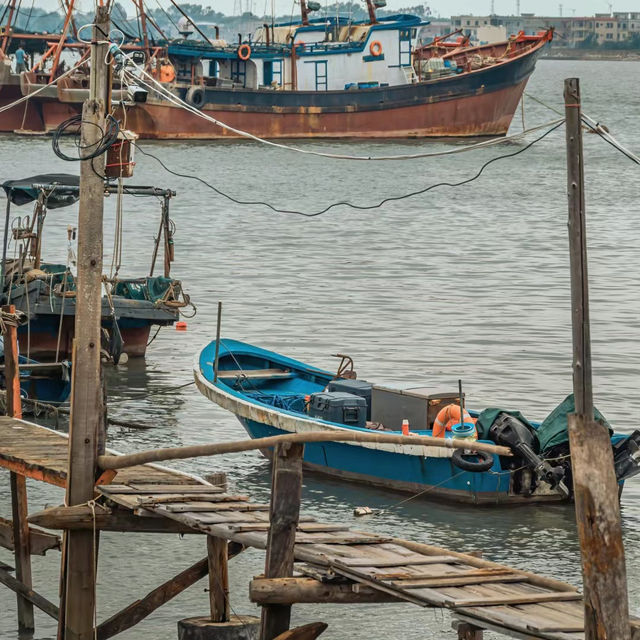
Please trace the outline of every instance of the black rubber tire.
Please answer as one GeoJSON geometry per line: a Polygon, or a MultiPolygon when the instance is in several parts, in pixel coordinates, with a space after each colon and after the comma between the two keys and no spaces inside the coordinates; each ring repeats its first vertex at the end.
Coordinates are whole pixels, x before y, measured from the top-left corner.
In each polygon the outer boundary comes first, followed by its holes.
{"type": "Polygon", "coordinates": [[[456,449],[453,453],[451,460],[454,465],[462,470],[472,472],[483,472],[489,470],[493,465],[494,460],[493,455],[487,452],[479,451],[475,452],[472,454],[465,454],[463,449],[456,449]],[[463,457],[466,455],[472,455],[479,458],[476,462],[463,457]]]}
{"type": "Polygon", "coordinates": [[[185,101],[197,108],[203,107],[205,103],[205,95],[204,90],[200,87],[191,87],[187,92],[185,97],[185,101]]]}

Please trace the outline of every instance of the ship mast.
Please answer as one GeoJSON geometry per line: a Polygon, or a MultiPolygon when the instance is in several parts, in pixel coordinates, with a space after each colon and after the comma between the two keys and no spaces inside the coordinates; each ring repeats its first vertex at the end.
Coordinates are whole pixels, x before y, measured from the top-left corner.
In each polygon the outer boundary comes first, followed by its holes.
{"type": "Polygon", "coordinates": [[[369,15],[370,24],[376,24],[378,23],[375,6],[373,0],[366,0],[367,7],[369,15]]]}
{"type": "Polygon", "coordinates": [[[307,26],[309,25],[309,20],[308,16],[309,12],[306,0],[300,0],[300,4],[302,21],[302,25],[307,26]]]}
{"type": "Polygon", "coordinates": [[[11,39],[10,35],[11,29],[14,13],[16,9],[16,0],[10,0],[8,7],[9,13],[6,24],[4,28],[4,36],[2,40],[2,44],[0,46],[0,52],[2,52],[3,56],[5,55],[9,44],[11,39]]]}
{"type": "Polygon", "coordinates": [[[150,53],[148,33],[146,21],[147,16],[146,15],[143,3],[143,0],[134,0],[134,4],[135,4],[138,10],[140,19],[140,25],[142,33],[145,55],[146,55],[146,59],[148,62],[151,56],[150,53]]]}
{"type": "Polygon", "coordinates": [[[61,53],[64,46],[64,43],[67,37],[68,30],[72,19],[72,14],[74,6],[75,0],[69,0],[67,7],[67,11],[63,28],[54,56],[49,82],[50,83],[55,80],[55,75],[58,65],[61,53]]]}

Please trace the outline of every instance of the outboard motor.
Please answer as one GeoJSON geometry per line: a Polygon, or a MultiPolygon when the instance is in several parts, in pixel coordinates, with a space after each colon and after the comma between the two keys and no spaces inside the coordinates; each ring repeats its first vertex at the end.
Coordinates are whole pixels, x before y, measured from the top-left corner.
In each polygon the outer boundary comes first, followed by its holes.
{"type": "Polygon", "coordinates": [[[512,415],[501,412],[493,423],[489,431],[489,438],[497,444],[509,447],[523,459],[525,465],[534,471],[539,478],[560,491],[567,497],[571,494],[564,482],[565,471],[561,466],[552,466],[537,454],[538,446],[535,434],[523,423],[512,415]]]}
{"type": "Polygon", "coordinates": [[[640,473],[640,431],[636,430],[627,438],[613,446],[614,464],[616,479],[620,482],[628,479],[640,473]]]}

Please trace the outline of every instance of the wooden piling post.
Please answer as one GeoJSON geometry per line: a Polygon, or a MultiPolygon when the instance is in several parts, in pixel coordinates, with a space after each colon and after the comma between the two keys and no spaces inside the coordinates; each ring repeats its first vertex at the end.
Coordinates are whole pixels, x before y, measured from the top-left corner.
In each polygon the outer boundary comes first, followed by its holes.
{"type": "Polygon", "coordinates": [[[573,382],[576,414],[569,416],[569,432],[572,461],[576,514],[581,549],[585,610],[585,640],[629,640],[630,634],[626,572],[618,496],[610,438],[606,427],[594,421],[590,340],[586,229],[580,88],[578,78],[565,79],[564,95],[566,119],[567,173],[573,340],[573,382]]]}
{"type": "Polygon", "coordinates": [[[458,640],[483,640],[483,629],[469,623],[458,620],[454,621],[452,626],[457,632],[457,636],[458,640]]]}
{"type": "MultiPolygon", "coordinates": [[[[30,590],[33,586],[32,581],[30,540],[28,519],[28,507],[26,481],[24,476],[11,472],[10,477],[12,504],[12,520],[16,579],[30,590]]],[[[4,342],[4,347],[6,394],[6,412],[8,416],[22,418],[19,372],[17,325],[7,323],[3,338],[4,342]]],[[[20,632],[29,632],[34,630],[34,611],[33,604],[26,598],[18,592],[17,599],[18,623],[20,632]]],[[[15,314],[15,305],[7,305],[2,307],[2,311],[9,314],[15,314]]]]}
{"type": "MultiPolygon", "coordinates": [[[[19,372],[19,360],[17,330],[17,325],[7,323],[3,337],[4,345],[4,362],[6,390],[6,414],[11,417],[22,418],[19,372]]],[[[16,310],[14,305],[6,305],[2,307],[2,312],[14,315],[16,310]]]]}
{"type": "MultiPolygon", "coordinates": [[[[104,174],[104,155],[91,160],[83,160],[81,164],[78,228],[78,269],[69,445],[69,465],[66,500],[69,506],[83,504],[93,499],[100,442],[104,442],[104,420],[100,358],[102,293],[104,184],[100,176],[104,174]]],[[[65,533],[65,592],[62,597],[65,620],[61,624],[65,640],[88,640],[93,637],[97,554],[97,540],[92,531],[72,530],[65,533]]],[[[98,6],[92,31],[91,46],[91,69],[89,98],[83,106],[81,137],[81,149],[91,152],[105,130],[105,113],[110,101],[110,78],[109,67],[105,61],[108,49],[107,37],[110,31],[109,11],[106,7],[98,6]]]]}
{"type": "MultiPolygon", "coordinates": [[[[291,577],[293,573],[295,536],[298,524],[302,490],[302,461],[304,446],[300,444],[282,444],[275,447],[273,458],[272,481],[270,507],[270,525],[267,544],[265,570],[265,578],[291,577]]],[[[262,608],[260,640],[271,640],[289,629],[291,612],[291,605],[269,605],[262,608]]]]}
{"type": "MultiPolygon", "coordinates": [[[[17,580],[29,589],[33,588],[30,555],[31,555],[28,516],[26,480],[24,476],[11,472],[10,477],[11,491],[15,566],[16,572],[15,576],[17,580]]],[[[17,598],[19,632],[30,632],[34,630],[34,611],[33,604],[22,595],[18,593],[17,598]]]]}
{"type": "Polygon", "coordinates": [[[230,618],[229,587],[228,560],[228,544],[226,540],[212,536],[207,536],[207,541],[209,576],[209,590],[211,617],[211,622],[228,622],[230,618]]]}

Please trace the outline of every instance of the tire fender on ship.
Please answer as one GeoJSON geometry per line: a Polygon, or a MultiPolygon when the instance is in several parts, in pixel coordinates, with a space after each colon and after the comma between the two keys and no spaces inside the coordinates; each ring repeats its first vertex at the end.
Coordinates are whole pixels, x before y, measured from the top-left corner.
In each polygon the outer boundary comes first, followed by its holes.
{"type": "Polygon", "coordinates": [[[198,86],[193,86],[188,89],[185,97],[185,101],[195,107],[200,108],[205,104],[205,93],[203,88],[198,86]]]}

